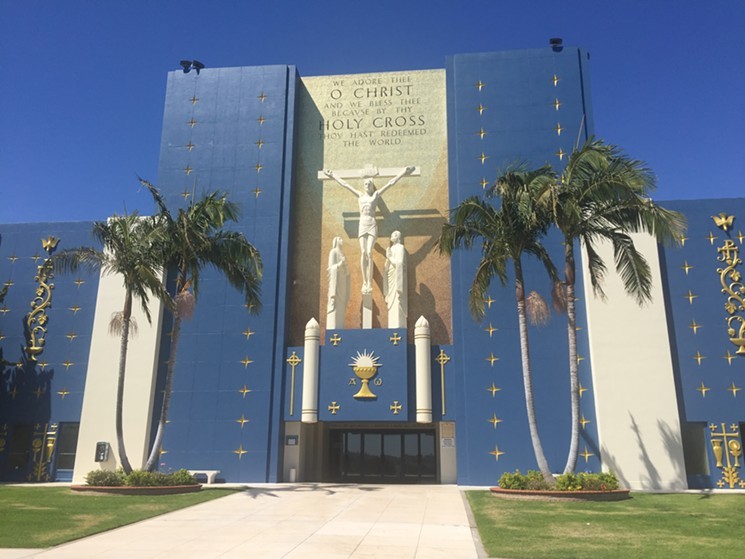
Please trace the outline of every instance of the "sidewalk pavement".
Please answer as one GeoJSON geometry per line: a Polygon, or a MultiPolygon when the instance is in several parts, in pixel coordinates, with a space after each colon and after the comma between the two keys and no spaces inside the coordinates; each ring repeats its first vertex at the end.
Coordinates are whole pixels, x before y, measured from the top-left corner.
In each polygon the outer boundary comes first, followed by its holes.
{"type": "Polygon", "coordinates": [[[359,485],[302,483],[298,484],[252,484],[239,493],[48,549],[0,549],[0,559],[50,558],[65,559],[234,559],[238,558],[337,559],[347,558],[476,559],[484,556],[460,489],[451,485],[359,485]]]}

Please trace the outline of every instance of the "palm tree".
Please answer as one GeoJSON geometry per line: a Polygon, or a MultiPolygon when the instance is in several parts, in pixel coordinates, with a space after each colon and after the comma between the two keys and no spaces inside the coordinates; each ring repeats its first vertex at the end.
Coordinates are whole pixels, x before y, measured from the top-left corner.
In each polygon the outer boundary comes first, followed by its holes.
{"type": "Polygon", "coordinates": [[[170,298],[162,283],[162,267],[157,248],[158,229],[152,218],[141,218],[135,214],[111,217],[107,222],[94,222],[92,235],[104,249],[100,250],[88,247],[81,247],[64,251],[53,256],[54,268],[63,273],[76,271],[81,268],[92,270],[99,269],[105,274],[115,274],[122,277],[125,290],[123,309],[112,317],[108,331],[121,337],[116,404],[116,434],[120,464],[126,473],[133,471],[126,452],[123,434],[123,403],[127,350],[130,334],[136,333],[136,325],[132,316],[133,299],[138,299],[149,323],[151,316],[148,306],[150,293],[169,304],[170,298]]]}
{"type": "Polygon", "coordinates": [[[145,468],[153,472],[158,466],[167,419],[173,383],[173,378],[182,320],[191,318],[198,297],[200,272],[206,267],[212,267],[225,275],[229,283],[245,296],[246,303],[251,312],[257,313],[260,309],[260,284],[262,273],[262,264],[258,250],[239,232],[222,230],[223,225],[229,221],[238,221],[238,206],[228,200],[226,195],[215,192],[189,204],[186,209],[180,209],[175,216],[170,212],[157,188],[147,181],[140,179],[142,185],[149,190],[159,210],[157,217],[160,229],[161,249],[166,268],[176,273],[175,292],[175,307],[173,311],[173,326],[171,330],[171,342],[167,364],[164,395],[157,430],[145,468]]]}
{"type": "Polygon", "coordinates": [[[509,171],[499,177],[484,199],[477,197],[467,198],[451,211],[450,222],[444,224],[437,245],[440,252],[450,256],[457,247],[471,248],[477,243],[481,243],[481,258],[474,277],[469,295],[469,308],[473,317],[480,321],[484,316],[484,302],[492,279],[496,276],[504,286],[507,282],[507,263],[513,261],[525,400],[532,443],[537,464],[545,480],[553,485],[554,479],[547,462],[539,436],[533,398],[527,319],[531,304],[536,298],[533,294],[526,300],[522,263],[522,255],[526,253],[537,257],[543,264],[555,285],[559,282],[558,274],[540,240],[550,226],[550,213],[544,208],[537,207],[534,202],[536,194],[555,182],[555,175],[548,165],[529,172],[523,168],[509,171]],[[497,209],[490,199],[499,196],[502,205],[497,209]]]}
{"type": "Polygon", "coordinates": [[[637,250],[629,233],[644,232],[650,233],[660,242],[672,242],[681,238],[685,230],[685,219],[682,214],[668,210],[654,203],[648,196],[655,189],[655,177],[643,162],[628,158],[616,147],[591,138],[579,149],[574,150],[559,180],[543,190],[539,197],[539,204],[551,209],[554,223],[564,236],[565,256],[564,284],[566,291],[572,424],[571,443],[564,472],[574,472],[579,450],[580,407],[575,306],[575,281],[576,269],[573,244],[579,239],[586,250],[590,280],[595,294],[604,298],[602,283],[607,267],[595,248],[598,241],[609,241],[613,248],[615,265],[627,292],[633,296],[640,305],[651,299],[651,272],[646,259],[637,250]]]}

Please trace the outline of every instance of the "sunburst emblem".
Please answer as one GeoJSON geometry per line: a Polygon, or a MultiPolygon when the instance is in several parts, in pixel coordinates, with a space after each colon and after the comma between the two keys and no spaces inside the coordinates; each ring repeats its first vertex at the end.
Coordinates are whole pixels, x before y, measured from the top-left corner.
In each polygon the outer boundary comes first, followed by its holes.
{"type": "Polygon", "coordinates": [[[352,363],[349,364],[353,369],[356,376],[361,379],[361,388],[353,397],[356,399],[374,399],[378,397],[369,389],[369,382],[377,373],[377,368],[381,366],[378,362],[381,357],[375,356],[373,351],[368,353],[367,350],[363,350],[363,353],[357,352],[357,356],[352,358],[352,363]]]}

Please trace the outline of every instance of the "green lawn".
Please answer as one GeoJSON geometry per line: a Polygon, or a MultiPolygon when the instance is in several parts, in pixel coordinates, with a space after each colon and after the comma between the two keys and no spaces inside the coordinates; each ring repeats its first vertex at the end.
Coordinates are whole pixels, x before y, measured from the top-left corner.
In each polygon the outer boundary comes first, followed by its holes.
{"type": "Polygon", "coordinates": [[[236,491],[231,489],[211,489],[189,494],[162,496],[128,496],[73,492],[68,487],[34,487],[0,486],[0,548],[24,547],[31,548],[52,546],[172,511],[228,495],[236,491]]]}
{"type": "Polygon", "coordinates": [[[745,495],[632,494],[633,499],[617,502],[516,501],[496,498],[487,491],[474,491],[467,494],[483,544],[489,556],[510,559],[705,559],[745,556],[745,495]]]}

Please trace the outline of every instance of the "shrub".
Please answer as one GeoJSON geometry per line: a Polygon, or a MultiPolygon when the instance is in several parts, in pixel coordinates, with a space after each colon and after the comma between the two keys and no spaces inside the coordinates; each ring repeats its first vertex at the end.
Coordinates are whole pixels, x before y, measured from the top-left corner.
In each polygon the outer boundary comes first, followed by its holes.
{"type": "Polygon", "coordinates": [[[115,471],[105,470],[93,470],[87,474],[85,479],[88,486],[122,486],[125,482],[123,474],[120,470],[115,471]]]}
{"type": "Polygon", "coordinates": [[[619,480],[613,472],[593,473],[568,473],[557,476],[555,487],[546,482],[539,471],[530,470],[524,475],[517,469],[514,473],[506,472],[501,476],[498,482],[499,487],[503,489],[522,490],[542,490],[575,491],[585,490],[590,491],[607,491],[619,489],[619,480]]]}
{"type": "Polygon", "coordinates": [[[155,473],[141,470],[134,470],[126,476],[126,485],[136,487],[147,487],[161,485],[155,473]]]}
{"type": "Polygon", "coordinates": [[[619,488],[619,481],[613,472],[604,472],[596,474],[583,473],[579,474],[583,490],[589,490],[602,491],[615,490],[619,488]]]}
{"type": "Polygon", "coordinates": [[[168,474],[160,472],[152,472],[152,479],[153,485],[158,486],[166,486],[175,485],[171,480],[171,476],[168,474]]]}
{"type": "Polygon", "coordinates": [[[576,473],[566,473],[561,475],[557,476],[556,481],[556,485],[555,489],[559,491],[578,491],[582,489],[582,485],[580,480],[576,473]]]}
{"type": "Polygon", "coordinates": [[[545,480],[540,472],[535,470],[530,470],[524,475],[517,469],[514,473],[506,472],[501,476],[498,482],[499,487],[504,489],[525,490],[548,490],[553,487],[545,480]]]}
{"type": "Polygon", "coordinates": [[[192,485],[197,483],[196,478],[185,469],[180,469],[170,474],[169,476],[171,485],[192,485]]]}
{"type": "Polygon", "coordinates": [[[533,470],[529,470],[526,475],[526,489],[531,490],[549,490],[554,488],[547,482],[539,471],[533,470]]]}
{"type": "Polygon", "coordinates": [[[590,491],[607,491],[619,489],[619,482],[616,476],[613,472],[604,472],[600,473],[581,473],[577,474],[571,473],[563,474],[557,477],[556,489],[563,491],[577,491],[581,490],[590,491]]]}
{"type": "Polygon", "coordinates": [[[527,488],[527,478],[517,470],[513,473],[507,472],[503,473],[498,482],[499,487],[504,489],[519,490],[523,490],[527,488]]]}
{"type": "Polygon", "coordinates": [[[151,472],[140,470],[135,470],[126,476],[120,468],[115,471],[97,470],[89,472],[86,477],[86,483],[91,486],[121,486],[142,487],[165,486],[193,485],[198,483],[195,477],[183,468],[172,473],[155,472],[151,472]]]}

